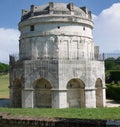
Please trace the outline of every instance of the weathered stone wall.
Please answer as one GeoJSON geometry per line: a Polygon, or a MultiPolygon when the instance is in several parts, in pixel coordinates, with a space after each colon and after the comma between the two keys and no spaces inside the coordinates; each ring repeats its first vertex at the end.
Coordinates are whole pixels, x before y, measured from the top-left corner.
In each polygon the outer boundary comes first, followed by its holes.
{"type": "Polygon", "coordinates": [[[72,119],[62,118],[52,118],[36,117],[20,117],[12,116],[4,114],[0,116],[0,127],[106,127],[106,122],[108,121],[104,120],[92,120],[78,119],[74,119],[70,118],[72,119]]]}
{"type": "Polygon", "coordinates": [[[24,67],[23,62],[18,61],[14,62],[15,61],[9,61],[11,62],[10,65],[10,71],[9,69],[10,73],[10,79],[9,77],[10,81],[10,87],[9,85],[10,91],[10,98],[11,98],[10,102],[10,106],[15,107],[21,107],[21,90],[23,86],[24,82],[24,70],[23,65],[24,67]]]}
{"type": "Polygon", "coordinates": [[[28,60],[24,61],[22,66],[18,68],[11,68],[11,79],[10,89],[11,95],[13,99],[11,101],[11,106],[16,107],[52,107],[52,108],[57,107],[61,108],[72,107],[104,107],[105,105],[105,93],[104,86],[105,88],[104,75],[104,63],[99,61],[94,61],[74,59],[43,59],[39,60],[28,60]],[[100,86],[99,93],[100,94],[96,94],[101,97],[100,99],[96,99],[95,93],[98,89],[96,91],[96,87],[97,81],[97,79],[101,80],[101,85],[97,85],[98,86],[100,86]],[[40,96],[46,100],[41,101],[36,101],[40,99],[40,96]],[[98,105],[96,101],[101,99],[100,103],[102,103],[98,105]],[[48,90],[47,85],[48,83],[50,87],[48,90]],[[49,90],[48,94],[45,92],[49,90]],[[71,85],[69,90],[68,86],[71,85]],[[43,106],[43,101],[45,101],[44,104],[43,106]]]}
{"type": "Polygon", "coordinates": [[[34,117],[22,117],[21,115],[21,117],[12,116],[8,114],[4,113],[0,113],[0,127],[120,127],[120,120],[99,120],[83,119],[67,118],[56,118],[34,117]]]}
{"type": "MultiPolygon", "coordinates": [[[[28,38],[24,38],[20,40],[20,48],[19,46],[20,54],[20,59],[23,60],[28,60],[32,59],[32,60],[36,59],[45,58],[58,58],[63,59],[67,58],[72,59],[94,59],[94,45],[92,37],[77,35],[72,36],[70,35],[62,36],[64,35],[52,35],[47,37],[46,35],[39,35],[39,37],[34,35],[33,37],[28,38]]],[[[35,33],[37,34],[37,30],[35,33]]],[[[78,28],[75,29],[79,29],[79,26],[78,28]]],[[[68,29],[69,31],[69,28],[68,29]]]]}
{"type": "Polygon", "coordinates": [[[20,37],[19,46],[19,62],[14,61],[14,57],[10,57],[13,62],[10,62],[12,67],[10,71],[10,90],[11,106],[16,107],[21,107],[25,108],[30,107],[32,108],[37,107],[50,107],[55,108],[78,107],[88,107],[86,108],[105,107],[105,92],[104,85],[105,87],[104,68],[104,62],[96,61],[98,57],[99,52],[97,46],[95,49],[92,33],[93,26],[93,22],[90,15],[86,7],[81,8],[77,7],[72,3],[67,5],[63,3],[50,3],[42,6],[36,6],[32,5],[30,11],[23,11],[22,19],[19,24],[19,29],[21,33],[20,37]],[[23,66],[18,66],[20,62],[23,66]],[[49,89],[46,87],[49,83],[49,89]],[[97,56],[95,55],[97,52],[97,56]]]}

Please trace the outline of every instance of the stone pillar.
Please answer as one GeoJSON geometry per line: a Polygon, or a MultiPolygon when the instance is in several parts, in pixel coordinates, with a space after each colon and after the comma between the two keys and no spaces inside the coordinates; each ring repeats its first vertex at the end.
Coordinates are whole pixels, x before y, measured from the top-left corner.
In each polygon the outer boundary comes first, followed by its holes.
{"type": "Polygon", "coordinates": [[[59,103],[59,108],[67,108],[68,107],[67,102],[67,91],[65,90],[60,90],[59,93],[59,101],[60,105],[59,103]]]}
{"type": "Polygon", "coordinates": [[[67,108],[67,91],[66,90],[52,89],[52,108],[67,108]]]}
{"type": "Polygon", "coordinates": [[[23,89],[22,92],[22,107],[25,108],[33,108],[34,106],[33,99],[33,94],[34,96],[33,91],[32,89],[23,89]]]}
{"type": "Polygon", "coordinates": [[[106,87],[103,87],[103,107],[107,106],[106,105],[106,87]]]}
{"type": "Polygon", "coordinates": [[[9,94],[10,98],[10,104],[9,102],[10,107],[14,107],[13,100],[13,88],[11,87],[9,87],[9,92],[10,96],[9,94]]]}
{"type": "Polygon", "coordinates": [[[95,92],[96,94],[96,89],[90,88],[86,88],[85,91],[85,107],[88,108],[95,108],[96,106],[96,99],[95,92]]]}

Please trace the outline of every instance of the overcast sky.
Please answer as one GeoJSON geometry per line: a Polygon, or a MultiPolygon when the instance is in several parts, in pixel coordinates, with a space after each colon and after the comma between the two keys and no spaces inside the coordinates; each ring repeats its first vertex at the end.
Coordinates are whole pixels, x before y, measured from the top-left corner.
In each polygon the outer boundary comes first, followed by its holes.
{"type": "MultiPolygon", "coordinates": [[[[54,2],[63,2],[68,3],[72,2],[77,6],[81,7],[82,6],[87,6],[90,11],[91,9],[93,16],[94,26],[93,35],[95,44],[100,46],[100,51],[103,52],[120,52],[120,0],[72,0],[74,1],[68,0],[51,0],[54,2]]],[[[20,32],[19,34],[18,28],[18,24],[20,20],[21,16],[21,10],[24,9],[29,9],[31,4],[38,5],[46,4],[50,1],[48,0],[2,0],[0,3],[0,16],[1,14],[0,21],[0,61],[8,63],[9,59],[9,54],[14,54],[18,53],[18,51],[19,41],[18,43],[20,32]]]]}

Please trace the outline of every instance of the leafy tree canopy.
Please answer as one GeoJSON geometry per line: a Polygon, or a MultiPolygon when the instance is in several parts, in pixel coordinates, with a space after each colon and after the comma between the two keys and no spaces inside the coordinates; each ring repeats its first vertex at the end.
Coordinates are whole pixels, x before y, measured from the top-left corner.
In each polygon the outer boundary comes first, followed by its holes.
{"type": "Polygon", "coordinates": [[[115,59],[114,57],[110,57],[106,59],[105,62],[105,69],[108,70],[120,70],[120,57],[119,57],[115,59]]]}
{"type": "Polygon", "coordinates": [[[0,73],[7,73],[9,70],[9,65],[8,64],[2,63],[0,61],[0,73]]]}

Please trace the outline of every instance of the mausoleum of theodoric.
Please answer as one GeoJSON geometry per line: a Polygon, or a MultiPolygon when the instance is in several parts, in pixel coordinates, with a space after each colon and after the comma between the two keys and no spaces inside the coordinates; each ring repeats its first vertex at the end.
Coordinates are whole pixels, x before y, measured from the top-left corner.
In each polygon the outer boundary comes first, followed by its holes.
{"type": "Polygon", "coordinates": [[[104,62],[98,59],[99,53],[99,47],[94,45],[93,37],[92,35],[93,23],[90,11],[85,7],[78,7],[71,3],[68,4],[51,2],[45,5],[37,6],[31,5],[30,10],[22,10],[22,15],[21,20],[19,24],[19,29],[21,33],[19,41],[19,59],[17,59],[12,54],[10,57],[10,105],[13,107],[34,108],[39,107],[62,108],[72,107],[76,107],[80,108],[84,107],[88,108],[103,107],[105,106],[105,83],[104,62]]]}

